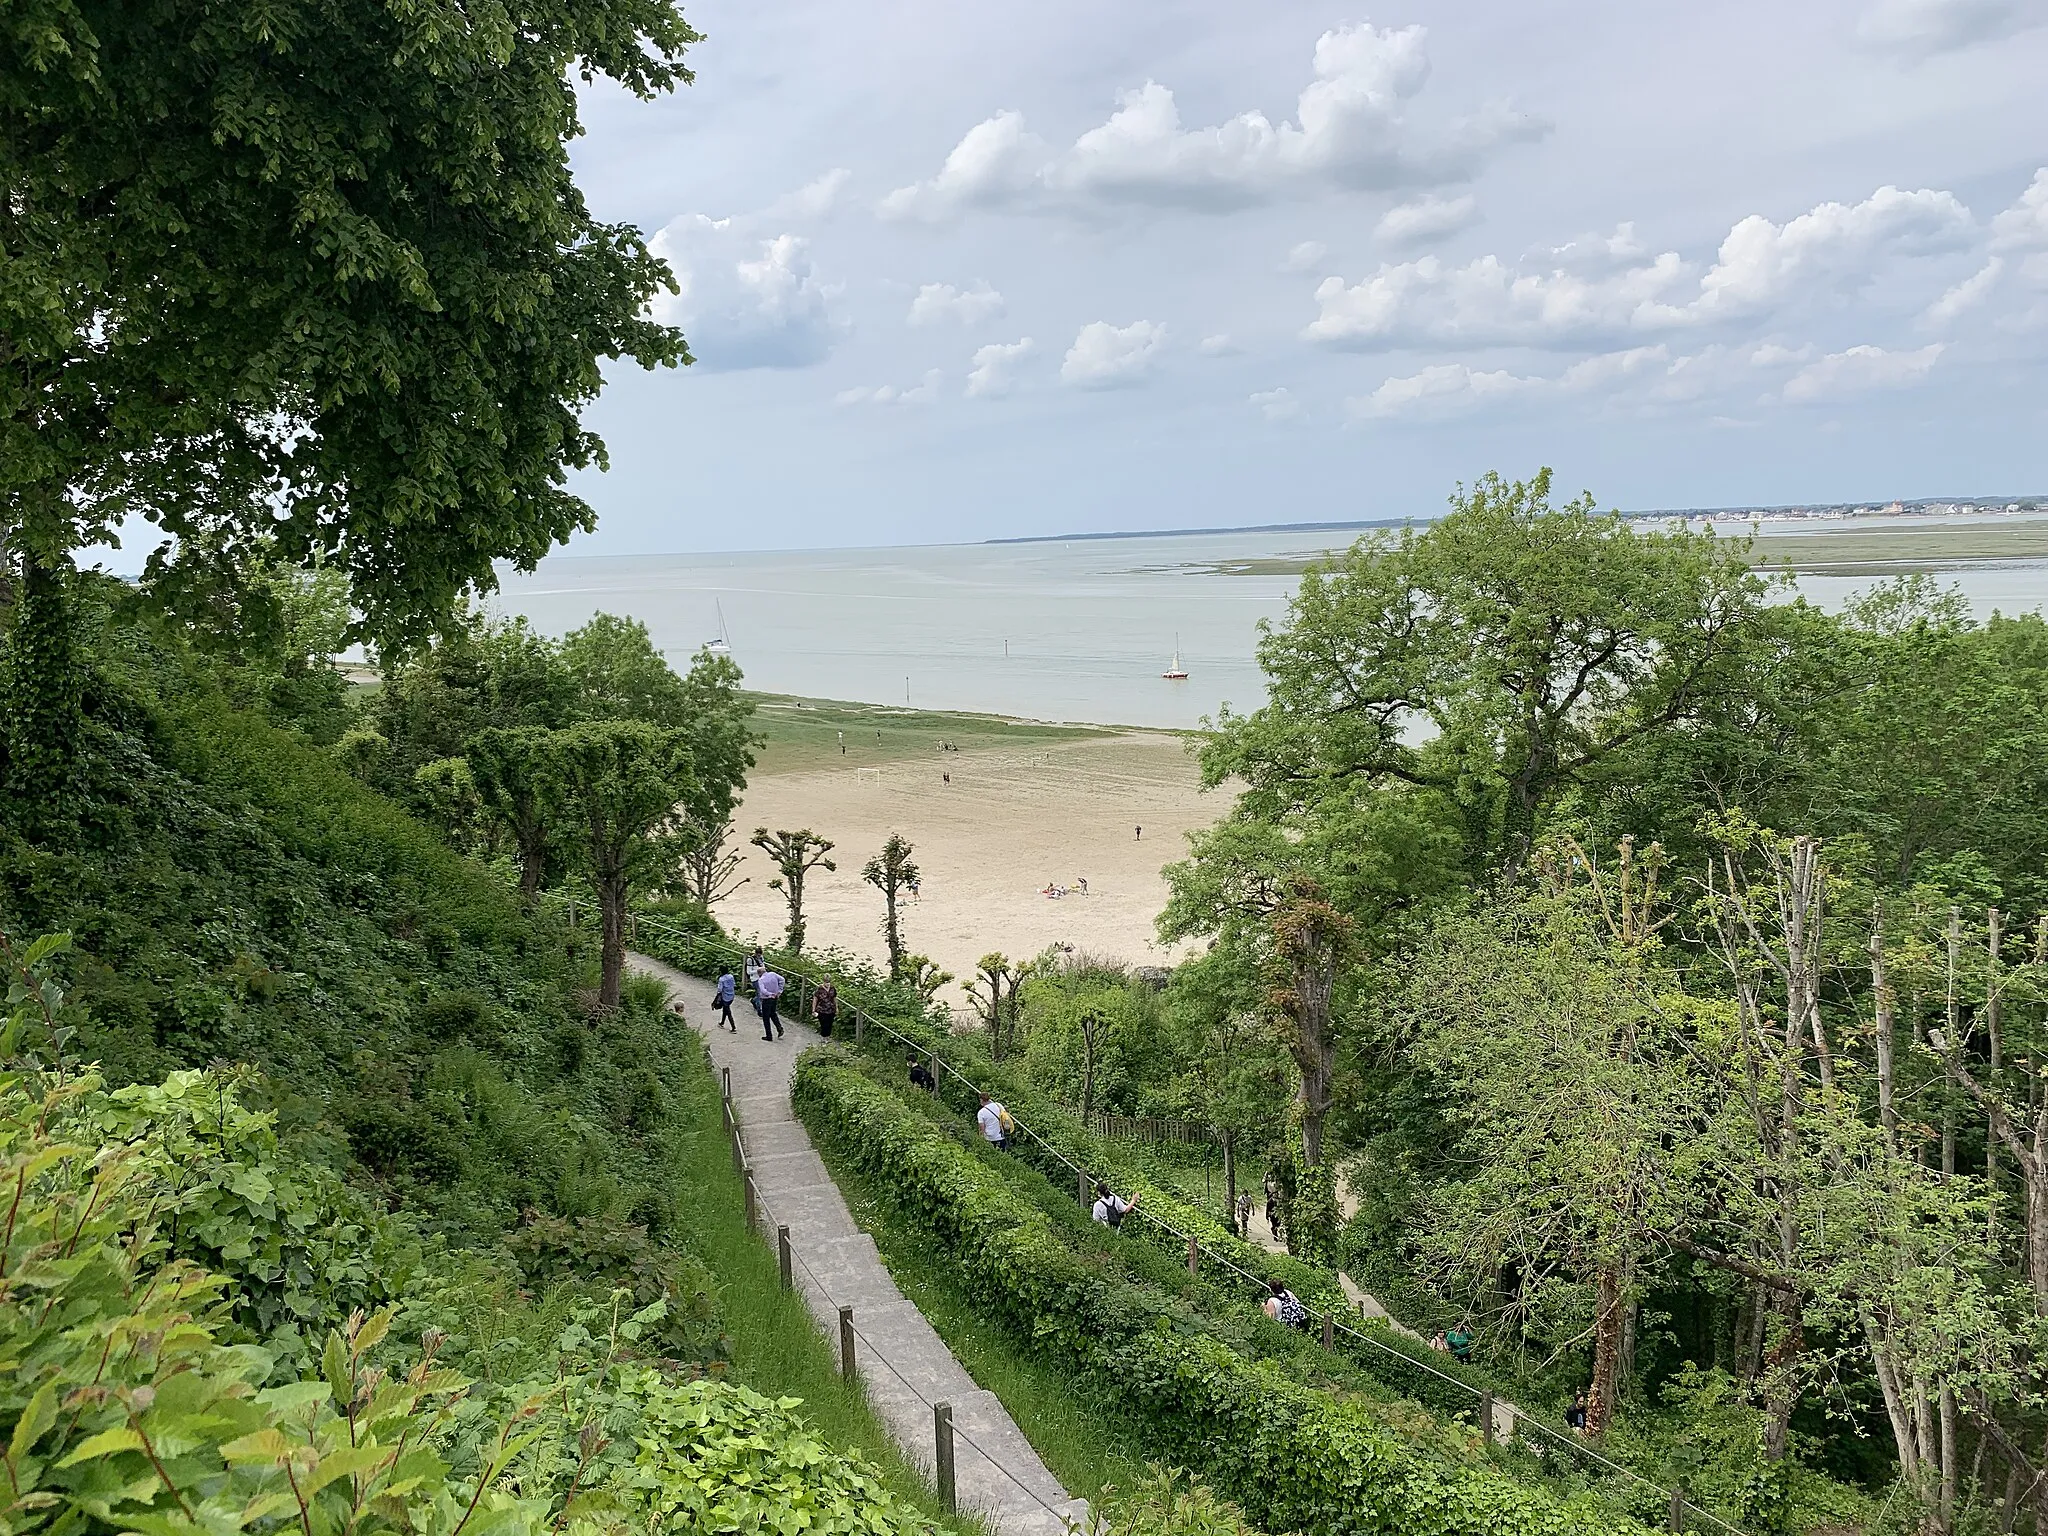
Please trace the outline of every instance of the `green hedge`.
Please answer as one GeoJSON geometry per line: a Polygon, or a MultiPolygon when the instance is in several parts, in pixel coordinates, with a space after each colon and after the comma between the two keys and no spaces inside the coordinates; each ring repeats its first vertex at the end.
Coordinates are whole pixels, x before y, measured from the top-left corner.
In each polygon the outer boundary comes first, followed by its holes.
{"type": "Polygon", "coordinates": [[[1046,1216],[964,1148],[933,1132],[902,1102],[829,1047],[804,1055],[793,1082],[793,1103],[810,1132],[947,1244],[971,1296],[1000,1321],[1097,1380],[1151,1427],[1153,1453],[1206,1475],[1265,1529],[1420,1536],[1544,1536],[1643,1529],[1584,1494],[1565,1498],[1519,1483],[1491,1464],[1435,1457],[1404,1442],[1358,1409],[1290,1380],[1271,1366],[1246,1360],[1146,1303],[1061,1242],[1046,1216]]]}

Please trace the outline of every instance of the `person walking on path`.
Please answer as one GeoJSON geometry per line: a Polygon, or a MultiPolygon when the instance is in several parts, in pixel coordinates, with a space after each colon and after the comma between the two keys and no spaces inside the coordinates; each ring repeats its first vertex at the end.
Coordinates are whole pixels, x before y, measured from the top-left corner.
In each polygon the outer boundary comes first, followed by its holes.
{"type": "Polygon", "coordinates": [[[713,1005],[719,1010],[719,1023],[736,1034],[737,1027],[732,1015],[732,1007],[737,991],[737,982],[730,966],[724,967],[718,979],[713,1005]]]}
{"type": "Polygon", "coordinates": [[[768,968],[762,949],[758,944],[745,960],[743,972],[747,992],[750,997],[756,997],[759,979],[768,968]]]}
{"type": "Polygon", "coordinates": [[[1113,1231],[1119,1230],[1123,1221],[1138,1204],[1142,1197],[1141,1193],[1127,1201],[1114,1194],[1106,1182],[1098,1182],[1096,1186],[1097,1198],[1092,1207],[1091,1214],[1094,1221],[1108,1227],[1113,1231]]]}
{"type": "Polygon", "coordinates": [[[1268,1317],[1287,1326],[1306,1331],[1310,1321],[1307,1308],[1278,1278],[1270,1281],[1271,1293],[1260,1305],[1268,1317]]]}
{"type": "Polygon", "coordinates": [[[828,1038],[832,1035],[838,1009],[836,986],[830,980],[819,983],[813,997],[813,1010],[820,1035],[828,1038]]]}
{"type": "Polygon", "coordinates": [[[772,1041],[782,1036],[783,1030],[778,1011],[785,986],[784,978],[774,969],[770,968],[763,972],[756,985],[765,1038],[772,1041]]]}
{"type": "Polygon", "coordinates": [[[912,1085],[928,1092],[935,1090],[936,1082],[931,1070],[918,1058],[911,1057],[908,1067],[908,1078],[912,1085]]]}
{"type": "Polygon", "coordinates": [[[1006,1150],[1009,1129],[1012,1123],[1007,1110],[1001,1103],[982,1092],[979,1096],[979,1107],[976,1118],[980,1133],[988,1144],[996,1150],[1006,1150]]]}

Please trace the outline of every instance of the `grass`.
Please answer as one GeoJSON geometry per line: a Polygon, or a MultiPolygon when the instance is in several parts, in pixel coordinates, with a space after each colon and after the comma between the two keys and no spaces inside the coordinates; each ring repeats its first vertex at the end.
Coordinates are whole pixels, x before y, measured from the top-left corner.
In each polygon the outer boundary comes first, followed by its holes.
{"type": "Polygon", "coordinates": [[[859,1226],[871,1235],[899,1288],[922,1312],[977,1384],[995,1394],[1053,1474],[1069,1492],[1094,1501],[1105,1486],[1136,1487],[1147,1467],[1134,1428],[1078,1378],[1020,1348],[1008,1333],[981,1318],[960,1284],[949,1257],[930,1236],[913,1225],[824,1148],[820,1149],[859,1226]]]}
{"type": "Polygon", "coordinates": [[[669,1077],[678,1094],[674,1119],[681,1130],[672,1137],[677,1179],[690,1198],[693,1217],[691,1248],[719,1278],[721,1314],[731,1341],[732,1378],[769,1396],[802,1399],[802,1413],[834,1447],[863,1455],[878,1469],[892,1491],[912,1501],[944,1529],[965,1536],[985,1536],[984,1527],[971,1516],[946,1516],[920,1473],[895,1444],[860,1390],[841,1379],[834,1349],[819,1332],[800,1293],[782,1288],[775,1252],[747,1224],[740,1178],[733,1169],[721,1127],[718,1087],[708,1058],[693,1033],[685,1043],[697,1051],[692,1070],[675,1072],[669,1077]]]}
{"type": "Polygon", "coordinates": [[[963,749],[1040,748],[1118,734],[1112,729],[1055,725],[991,715],[919,710],[768,694],[750,695],[758,710],[753,723],[764,739],[756,776],[802,772],[830,766],[873,766],[933,756],[944,742],[963,749]]]}

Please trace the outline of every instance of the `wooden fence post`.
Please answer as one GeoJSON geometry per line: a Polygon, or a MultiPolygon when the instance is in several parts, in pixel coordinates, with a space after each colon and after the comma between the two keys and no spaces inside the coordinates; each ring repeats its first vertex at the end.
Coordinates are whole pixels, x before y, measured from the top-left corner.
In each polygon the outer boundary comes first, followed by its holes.
{"type": "Polygon", "coordinates": [[[750,1231],[758,1231],[759,1219],[758,1195],[750,1168],[743,1167],[742,1175],[746,1221],[750,1231]]]}
{"type": "Polygon", "coordinates": [[[1194,1277],[1198,1277],[1200,1270],[1200,1255],[1199,1240],[1192,1235],[1188,1238],[1187,1255],[1187,1263],[1189,1274],[1194,1277]]]}
{"type": "Polygon", "coordinates": [[[1675,1486],[1671,1491],[1667,1527],[1670,1532],[1679,1533],[1686,1529],[1686,1501],[1684,1488],[1675,1486]]]}
{"type": "Polygon", "coordinates": [[[729,1065],[720,1068],[721,1074],[722,1098],[729,1104],[732,1098],[731,1074],[729,1065]]]}
{"type": "Polygon", "coordinates": [[[854,1010],[855,1040],[857,1046],[864,1046],[866,1030],[866,1018],[863,1012],[854,1010]]]}
{"type": "Polygon", "coordinates": [[[1081,1205],[1085,1209],[1091,1209],[1092,1205],[1090,1185],[1087,1172],[1077,1170],[1077,1189],[1081,1205]]]}
{"type": "Polygon", "coordinates": [[[1494,1396],[1490,1390],[1482,1390],[1479,1402],[1480,1425],[1483,1444],[1490,1448],[1495,1444],[1494,1410],[1494,1396]]]}
{"type": "Polygon", "coordinates": [[[949,1403],[943,1402],[934,1405],[935,1461],[935,1480],[942,1509],[950,1514],[957,1511],[957,1503],[953,1435],[952,1410],[949,1403]]]}
{"type": "Polygon", "coordinates": [[[786,1225],[778,1225],[777,1234],[779,1270],[782,1285],[786,1289],[791,1289],[793,1278],[792,1252],[790,1238],[790,1228],[786,1225]]]}
{"type": "Polygon", "coordinates": [[[855,1381],[856,1375],[855,1338],[853,1324],[853,1309],[849,1306],[840,1306],[838,1313],[842,1377],[849,1382],[855,1381]]]}
{"type": "Polygon", "coordinates": [[[1322,1347],[1327,1351],[1333,1351],[1335,1346],[1334,1321],[1334,1314],[1327,1312],[1323,1316],[1322,1335],[1322,1347]]]}

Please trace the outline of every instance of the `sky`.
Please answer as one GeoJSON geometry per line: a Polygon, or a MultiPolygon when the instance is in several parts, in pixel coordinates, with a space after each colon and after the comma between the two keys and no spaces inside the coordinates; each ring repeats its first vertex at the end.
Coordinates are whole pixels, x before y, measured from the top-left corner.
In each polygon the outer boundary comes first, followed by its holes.
{"type": "Polygon", "coordinates": [[[609,444],[610,471],[577,479],[601,520],[572,550],[609,555],[975,541],[991,537],[1432,515],[1461,481],[1555,466],[1561,488],[1627,509],[2048,492],[2048,0],[1717,0],[1713,5],[1416,0],[1369,11],[1297,0],[1039,0],[1030,6],[978,0],[694,0],[694,85],[650,104],[603,85],[586,89],[576,173],[597,213],[644,229],[679,281],[657,310],[683,328],[697,362],[677,371],[615,367],[588,418],[609,444]]]}

